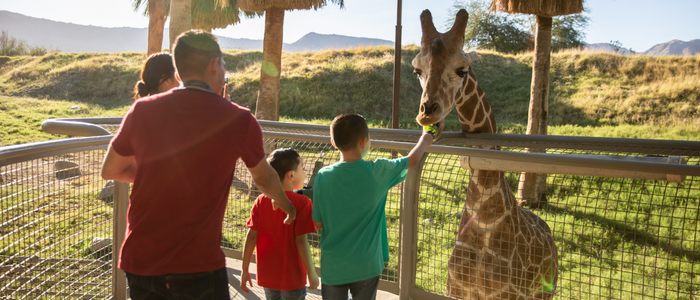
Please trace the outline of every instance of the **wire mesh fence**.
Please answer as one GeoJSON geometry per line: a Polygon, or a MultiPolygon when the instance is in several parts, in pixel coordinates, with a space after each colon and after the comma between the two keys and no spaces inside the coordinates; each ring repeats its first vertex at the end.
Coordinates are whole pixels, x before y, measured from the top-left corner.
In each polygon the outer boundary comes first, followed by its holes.
{"type": "MultiPolygon", "coordinates": [[[[410,285],[402,285],[402,293],[408,288],[415,299],[450,297],[476,299],[473,292],[487,299],[515,298],[598,299],[699,299],[700,277],[698,222],[700,215],[700,150],[698,143],[599,139],[541,139],[480,135],[447,134],[427,155],[419,173],[416,210],[408,212],[402,205],[411,189],[404,183],[390,190],[386,209],[391,259],[382,277],[383,282],[396,283],[402,280],[402,266],[409,266],[410,285]],[[673,181],[614,177],[617,171],[595,165],[603,172],[596,176],[552,173],[545,175],[539,206],[528,206],[518,194],[520,171],[482,172],[465,167],[462,155],[491,157],[491,153],[522,153],[529,152],[579,157],[588,155],[624,157],[634,160],[662,158],[664,164],[652,164],[662,169],[668,157],[677,157],[675,164],[693,166],[694,175],[676,176],[673,181]],[[416,236],[407,249],[401,245],[402,229],[416,236]],[[501,150],[466,154],[472,148],[501,150]],[[556,246],[556,258],[551,253],[546,246],[550,241],[556,246]],[[415,215],[414,226],[400,226],[415,215]]],[[[0,296],[12,299],[104,297],[109,291],[110,272],[97,272],[111,268],[110,253],[89,249],[96,237],[111,237],[111,220],[102,212],[111,212],[110,203],[99,196],[105,183],[98,178],[95,167],[103,155],[102,151],[84,151],[5,165],[0,169],[2,190],[0,296]],[[58,161],[75,162],[76,166],[56,170],[58,161]],[[80,177],[72,172],[80,169],[80,177]]],[[[327,126],[305,126],[263,122],[266,149],[294,147],[302,154],[309,177],[315,161],[322,157],[325,166],[337,162],[340,154],[329,143],[327,126]],[[271,132],[292,133],[285,137],[271,132]]],[[[224,222],[222,248],[235,251],[242,250],[250,208],[259,194],[245,166],[239,162],[231,188],[230,199],[224,222]]],[[[395,142],[416,142],[419,132],[372,130],[372,139],[394,142],[375,142],[368,159],[406,155],[408,145],[395,142]]],[[[309,236],[315,261],[319,264],[318,235],[309,236]]],[[[498,170],[510,170],[523,161],[510,160],[498,170]]],[[[642,161],[625,165],[648,167],[642,161]]]]}
{"type": "MultiPolygon", "coordinates": [[[[554,174],[545,175],[545,189],[542,193],[546,202],[538,208],[527,207],[548,225],[558,253],[558,274],[555,285],[542,267],[530,261],[528,267],[538,271],[527,271],[525,275],[536,284],[518,289],[514,282],[521,264],[511,253],[528,252],[520,244],[500,245],[497,239],[525,225],[513,225],[484,230],[464,231],[474,213],[491,213],[499,208],[476,208],[483,203],[477,198],[488,198],[494,194],[485,184],[470,186],[470,171],[460,167],[458,157],[431,153],[423,170],[420,193],[416,287],[436,294],[470,298],[469,292],[476,291],[483,296],[501,298],[533,297],[538,294],[551,293],[558,299],[697,299],[700,281],[698,257],[698,226],[700,190],[700,176],[689,176],[679,183],[669,181],[554,174]],[[449,260],[461,251],[461,247],[470,248],[475,256],[471,262],[449,260]],[[464,288],[465,294],[451,292],[449,282],[452,276],[472,286],[464,288]],[[471,265],[472,269],[483,269],[472,274],[451,274],[452,264],[471,265]],[[467,240],[467,244],[459,245],[461,240],[467,240]],[[465,234],[473,239],[460,237],[465,234]]],[[[617,145],[534,143],[456,138],[443,140],[441,144],[460,145],[483,148],[497,147],[506,151],[524,152],[528,150],[558,154],[587,154],[638,157],[677,156],[689,165],[700,166],[700,149],[674,148],[662,142],[652,146],[635,146],[633,140],[617,145]]],[[[508,182],[506,193],[518,196],[519,172],[505,172],[504,177],[508,182]]],[[[506,208],[487,219],[494,222],[503,217],[511,218],[507,203],[506,208]]],[[[537,244],[535,239],[526,245],[537,244]]]]}
{"type": "MultiPolygon", "coordinates": [[[[526,298],[548,293],[559,299],[696,299],[699,282],[697,256],[697,224],[699,214],[700,183],[697,176],[684,177],[683,182],[574,175],[549,174],[545,176],[544,204],[537,208],[524,207],[521,214],[531,215],[547,224],[549,237],[556,247],[556,263],[556,271],[535,272],[525,271],[518,273],[513,261],[504,255],[494,256],[500,263],[486,260],[475,269],[482,268],[469,281],[481,295],[490,295],[498,299],[522,296],[526,298]],[[521,286],[504,283],[513,280],[517,273],[522,277],[532,277],[532,282],[521,286]]],[[[464,213],[465,204],[472,198],[490,198],[494,192],[477,185],[470,195],[470,181],[472,170],[463,168],[458,155],[432,153],[427,156],[421,175],[418,200],[415,275],[415,287],[431,294],[470,299],[469,293],[450,292],[450,265],[458,244],[476,249],[475,254],[486,257],[495,246],[484,241],[486,234],[475,233],[477,238],[467,242],[460,241],[460,235],[470,234],[463,230],[472,214],[464,213]]],[[[700,165],[700,149],[675,148],[662,143],[651,146],[640,146],[630,143],[596,145],[587,143],[540,143],[452,137],[437,144],[483,148],[498,148],[502,151],[581,155],[608,155],[632,157],[682,157],[686,165],[700,165]]],[[[305,161],[308,175],[320,150],[331,151],[324,161],[326,165],[336,162],[339,154],[328,144],[288,140],[273,140],[277,147],[299,148],[305,161]]],[[[523,200],[517,197],[520,172],[493,172],[504,176],[504,194],[510,193],[515,207],[523,200]]],[[[387,220],[400,219],[400,194],[397,186],[390,195],[387,212],[387,220]]],[[[297,134],[329,135],[320,129],[293,128],[279,131],[297,134]]],[[[492,213],[488,220],[498,220],[512,208],[499,209],[493,206],[489,209],[483,208],[484,214],[492,213]]],[[[496,250],[513,253],[524,250],[515,238],[496,250]]],[[[370,159],[391,156],[393,148],[372,149],[370,159]]],[[[417,135],[381,136],[387,140],[415,142],[417,135]]],[[[532,248],[531,260],[542,246],[520,241],[532,248]]],[[[508,225],[508,231],[524,231],[525,225],[508,225]]],[[[490,231],[490,236],[504,236],[501,228],[490,231]]],[[[393,254],[397,253],[398,239],[392,239],[393,254]]],[[[392,261],[384,275],[395,272],[392,261]]],[[[398,237],[390,224],[390,237],[398,237]]],[[[263,129],[278,131],[274,124],[263,129]]],[[[318,249],[313,253],[318,262],[318,249]]],[[[396,280],[385,275],[386,280],[396,280]]],[[[380,135],[372,134],[373,140],[380,135]]]]}
{"type": "Polygon", "coordinates": [[[104,150],[95,150],[48,156],[0,166],[0,299],[102,299],[112,296],[112,244],[111,239],[113,234],[112,197],[110,187],[99,175],[101,161],[104,156],[104,150]]]}

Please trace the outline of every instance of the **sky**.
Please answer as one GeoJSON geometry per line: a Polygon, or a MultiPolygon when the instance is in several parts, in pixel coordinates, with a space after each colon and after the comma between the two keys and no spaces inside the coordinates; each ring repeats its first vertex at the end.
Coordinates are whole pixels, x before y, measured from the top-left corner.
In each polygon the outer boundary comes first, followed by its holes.
{"type": "MultiPolygon", "coordinates": [[[[589,25],[585,31],[587,43],[604,43],[618,40],[623,46],[639,52],[645,51],[655,45],[676,39],[686,41],[700,38],[700,19],[696,16],[700,9],[700,0],[585,0],[585,4],[589,11],[587,15],[590,19],[589,25]]],[[[292,43],[310,32],[382,39],[394,41],[396,21],[397,4],[396,0],[345,0],[345,7],[342,9],[333,4],[317,11],[290,11],[285,14],[284,43],[292,43]]],[[[107,27],[129,27],[144,28],[148,26],[148,18],[142,15],[142,11],[136,13],[132,6],[133,0],[71,0],[67,1],[45,0],[0,0],[0,9],[35,17],[77,24],[107,27]]],[[[421,33],[419,16],[423,9],[430,9],[437,28],[442,31],[446,30],[446,23],[455,0],[403,0],[402,33],[402,44],[419,44],[421,33]]],[[[234,38],[262,39],[264,35],[264,18],[245,19],[240,23],[224,29],[214,30],[214,34],[234,38]]]]}

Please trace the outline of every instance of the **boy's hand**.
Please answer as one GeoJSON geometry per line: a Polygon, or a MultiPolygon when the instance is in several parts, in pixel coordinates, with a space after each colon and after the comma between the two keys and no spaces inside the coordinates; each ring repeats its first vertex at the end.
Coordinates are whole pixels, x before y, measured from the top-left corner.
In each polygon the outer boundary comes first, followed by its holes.
{"type": "Polygon", "coordinates": [[[309,289],[313,289],[313,290],[317,289],[320,283],[320,281],[318,276],[314,271],[313,274],[309,274],[309,289]]]}
{"type": "Polygon", "coordinates": [[[427,147],[433,144],[433,135],[428,132],[423,132],[422,136],[421,136],[419,141],[416,145],[411,151],[408,156],[409,161],[408,168],[411,168],[417,164],[420,160],[425,152],[427,147]]]}
{"type": "Polygon", "coordinates": [[[248,282],[252,288],[253,285],[251,276],[249,272],[244,270],[242,273],[240,283],[240,287],[243,292],[247,293],[251,292],[250,291],[247,286],[247,284],[248,282]]]}
{"type": "Polygon", "coordinates": [[[439,128],[438,127],[434,125],[429,125],[431,126],[424,126],[423,128],[424,132],[428,132],[429,133],[434,137],[436,137],[437,136],[439,132],[439,128]]]}
{"type": "Polygon", "coordinates": [[[433,143],[433,134],[427,131],[424,131],[420,139],[419,144],[426,143],[425,147],[432,145],[433,143]]]}

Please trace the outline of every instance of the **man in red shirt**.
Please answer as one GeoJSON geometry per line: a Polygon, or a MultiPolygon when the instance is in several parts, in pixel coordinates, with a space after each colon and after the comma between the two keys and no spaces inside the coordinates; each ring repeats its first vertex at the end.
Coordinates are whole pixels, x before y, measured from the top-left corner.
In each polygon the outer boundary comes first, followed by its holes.
{"type": "Polygon", "coordinates": [[[288,224],[294,220],[296,212],[291,202],[287,199],[275,170],[265,161],[261,127],[250,111],[230,102],[216,92],[224,88],[224,63],[221,51],[214,35],[200,31],[188,31],[179,36],[173,48],[175,66],[184,86],[140,99],[135,102],[123,119],[119,132],[113,138],[102,166],[102,178],[133,183],[127,217],[127,230],[125,240],[121,247],[119,265],[126,273],[132,299],[230,299],[224,254],[220,247],[223,218],[237,160],[241,158],[248,168],[257,187],[271,198],[287,215],[284,222],[288,224]]]}

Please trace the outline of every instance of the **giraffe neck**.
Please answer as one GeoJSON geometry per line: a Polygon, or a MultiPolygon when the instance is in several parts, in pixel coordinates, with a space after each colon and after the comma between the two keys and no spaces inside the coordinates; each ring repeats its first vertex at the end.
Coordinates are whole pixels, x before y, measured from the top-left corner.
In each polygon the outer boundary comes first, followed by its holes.
{"type": "Polygon", "coordinates": [[[470,180],[462,221],[466,225],[471,220],[471,224],[479,231],[483,233],[489,233],[507,217],[512,213],[517,204],[513,195],[505,179],[504,172],[483,170],[471,170],[470,180]]]}
{"type": "MultiPolygon", "coordinates": [[[[479,231],[487,235],[510,214],[517,203],[507,183],[503,172],[482,170],[471,170],[469,189],[463,217],[463,225],[473,226],[479,231]]],[[[475,74],[470,66],[462,87],[456,106],[463,132],[477,133],[496,133],[496,127],[494,114],[486,99],[485,94],[477,82],[475,74]]]]}
{"type": "Polygon", "coordinates": [[[469,65],[468,74],[463,81],[462,87],[457,91],[455,107],[458,113],[461,126],[463,132],[476,133],[496,133],[496,125],[493,111],[488,103],[484,92],[477,82],[475,75],[471,66],[469,65]]]}

